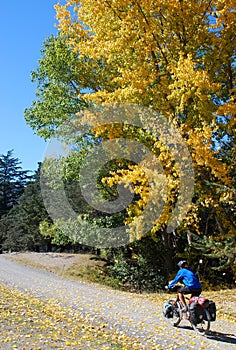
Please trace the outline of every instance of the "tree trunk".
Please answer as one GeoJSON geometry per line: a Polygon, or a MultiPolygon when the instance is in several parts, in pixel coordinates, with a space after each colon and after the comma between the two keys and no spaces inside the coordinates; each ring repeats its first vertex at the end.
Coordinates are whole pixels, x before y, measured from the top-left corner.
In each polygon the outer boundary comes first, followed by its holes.
{"type": "Polygon", "coordinates": [[[165,268],[167,272],[168,273],[174,270],[174,262],[173,258],[175,254],[175,249],[173,243],[173,233],[167,233],[166,229],[162,229],[161,231],[161,235],[163,243],[164,243],[165,251],[163,255],[163,257],[165,268]]]}

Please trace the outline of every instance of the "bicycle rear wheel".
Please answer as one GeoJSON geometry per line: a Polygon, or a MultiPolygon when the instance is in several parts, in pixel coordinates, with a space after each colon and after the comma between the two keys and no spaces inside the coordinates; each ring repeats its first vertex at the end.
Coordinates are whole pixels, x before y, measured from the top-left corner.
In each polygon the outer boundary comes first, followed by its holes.
{"type": "Polygon", "coordinates": [[[210,315],[208,311],[209,310],[204,309],[205,315],[205,316],[202,322],[198,324],[197,325],[192,323],[192,326],[194,330],[198,333],[202,335],[206,335],[209,332],[210,328],[210,315]]]}
{"type": "Polygon", "coordinates": [[[170,321],[172,325],[176,327],[177,326],[178,326],[181,321],[182,317],[182,315],[181,306],[179,301],[176,301],[176,299],[170,299],[169,302],[170,303],[173,305],[174,309],[173,314],[173,318],[170,318],[170,321]]]}

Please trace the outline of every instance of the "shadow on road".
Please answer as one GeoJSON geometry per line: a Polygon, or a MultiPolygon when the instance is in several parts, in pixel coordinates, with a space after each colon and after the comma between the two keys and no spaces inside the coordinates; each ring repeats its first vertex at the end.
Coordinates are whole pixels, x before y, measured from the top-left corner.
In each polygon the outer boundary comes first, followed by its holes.
{"type": "Polygon", "coordinates": [[[209,332],[207,335],[207,338],[210,339],[215,340],[219,342],[227,343],[232,344],[236,344],[236,336],[235,334],[225,333],[210,331],[209,332]]]}
{"type": "MultiPolygon", "coordinates": [[[[218,332],[214,331],[209,331],[209,333],[204,337],[207,337],[209,339],[214,340],[218,342],[232,344],[236,344],[236,334],[218,332]]],[[[179,328],[187,330],[189,330],[193,331],[193,329],[191,326],[187,326],[187,325],[185,326],[179,326],[179,328]]]]}

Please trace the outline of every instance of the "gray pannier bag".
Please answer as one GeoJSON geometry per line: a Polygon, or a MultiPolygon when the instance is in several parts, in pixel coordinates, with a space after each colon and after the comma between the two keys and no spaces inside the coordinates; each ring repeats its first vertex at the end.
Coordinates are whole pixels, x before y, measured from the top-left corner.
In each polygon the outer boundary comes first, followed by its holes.
{"type": "Polygon", "coordinates": [[[163,313],[164,317],[169,318],[173,318],[174,308],[174,307],[171,303],[167,302],[166,301],[163,305],[163,313]]]}
{"type": "Polygon", "coordinates": [[[203,307],[197,302],[194,301],[190,303],[189,308],[189,318],[192,324],[196,325],[200,323],[204,320],[204,317],[205,313],[203,307]]]}

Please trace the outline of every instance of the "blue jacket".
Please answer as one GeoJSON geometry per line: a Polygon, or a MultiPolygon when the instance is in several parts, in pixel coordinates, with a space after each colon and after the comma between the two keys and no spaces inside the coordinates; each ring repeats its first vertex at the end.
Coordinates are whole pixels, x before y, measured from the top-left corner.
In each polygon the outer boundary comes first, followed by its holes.
{"type": "Polygon", "coordinates": [[[186,286],[191,289],[201,289],[202,287],[196,276],[192,270],[188,268],[183,268],[179,270],[174,279],[174,280],[169,283],[168,287],[169,289],[179,282],[181,282],[186,286]]]}

